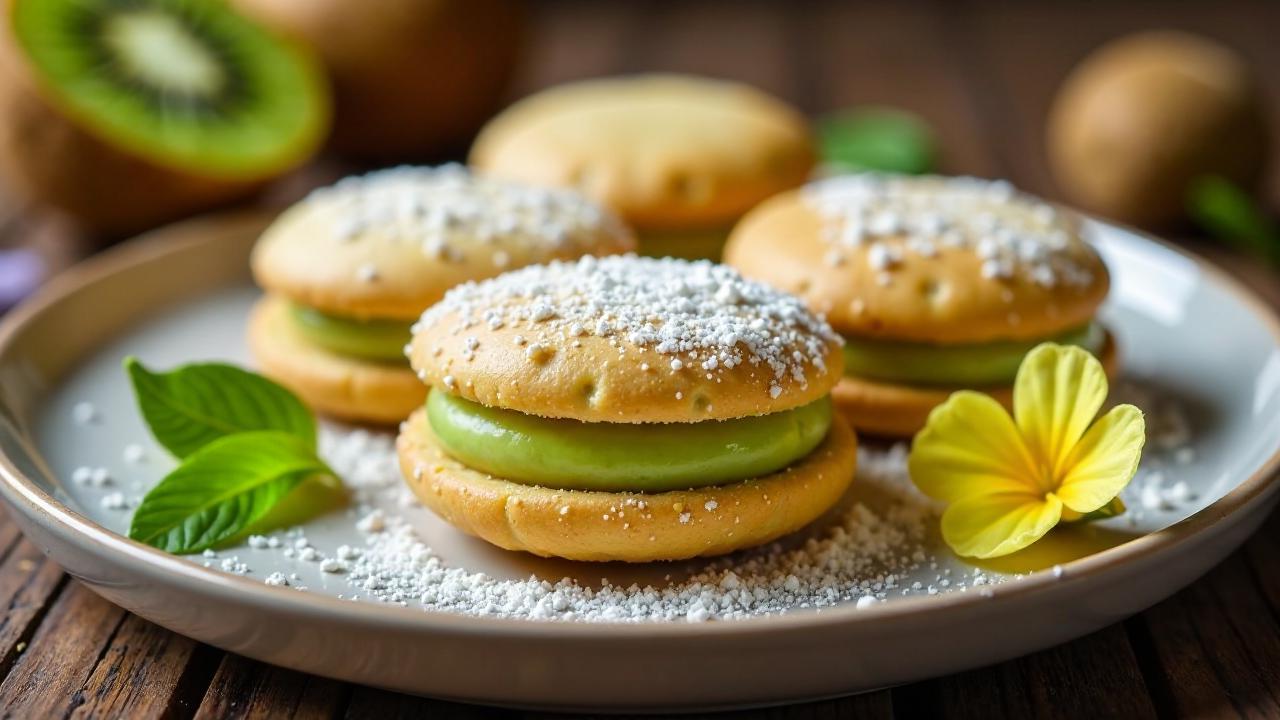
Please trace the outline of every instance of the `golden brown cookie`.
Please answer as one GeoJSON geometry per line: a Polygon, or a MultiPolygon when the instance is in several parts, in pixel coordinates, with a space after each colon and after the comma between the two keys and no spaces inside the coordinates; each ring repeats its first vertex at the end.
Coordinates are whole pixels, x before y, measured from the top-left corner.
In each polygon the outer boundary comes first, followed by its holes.
{"type": "MultiPolygon", "coordinates": [[[[892,377],[892,343],[914,343],[948,349],[1002,342],[1031,343],[1079,335],[1091,322],[1109,290],[1109,274],[1098,253],[1085,241],[1079,216],[1018,192],[1006,183],[967,178],[854,175],[826,179],[774,198],[748,214],[733,231],[725,250],[725,261],[745,274],[799,295],[812,310],[823,313],[836,330],[868,350],[879,346],[877,360],[886,377],[892,377]]],[[[924,385],[847,375],[832,393],[837,405],[857,430],[883,435],[907,436],[922,428],[930,412],[960,386],[924,385]]],[[[1100,351],[1109,367],[1115,367],[1115,342],[1108,336],[1100,351]]],[[[979,387],[1007,404],[1009,387],[979,387]]],[[[939,353],[938,380],[944,381],[949,356],[939,353]]]]}
{"type": "MultiPolygon", "coordinates": [[[[534,266],[452,290],[416,323],[409,353],[415,371],[438,393],[451,394],[510,415],[539,416],[595,425],[631,424],[636,443],[650,430],[635,424],[684,424],[695,430],[699,424],[787,411],[824,399],[843,372],[839,337],[797,299],[716,264],[624,255],[534,266]]],[[[833,505],[853,478],[857,440],[837,413],[815,427],[811,442],[769,467],[727,476],[724,483],[692,490],[667,490],[688,480],[655,487],[650,477],[619,478],[616,492],[563,489],[581,480],[566,472],[537,475],[538,456],[506,467],[499,478],[478,470],[482,458],[507,446],[536,449],[537,438],[498,418],[468,446],[458,442],[459,429],[482,415],[451,424],[432,413],[420,412],[401,428],[398,447],[405,478],[422,501],[455,526],[505,548],[581,560],[638,562],[719,554],[767,541],[802,527],[833,505]]],[[[632,447],[592,448],[587,455],[615,465],[632,447]]],[[[589,463],[581,472],[589,477],[595,470],[589,463]]]]}
{"type": "Polygon", "coordinates": [[[803,183],[813,166],[814,154],[808,123],[795,109],[757,90],[738,83],[681,75],[641,75],[590,80],[551,88],[520,101],[493,119],[482,131],[471,150],[470,163],[481,173],[535,184],[576,188],[613,209],[640,231],[723,228],[765,198],[803,183]]]}
{"type": "Polygon", "coordinates": [[[851,336],[948,344],[1049,337],[1089,322],[1108,293],[1109,275],[1099,256],[1081,236],[1080,222],[1073,214],[1017,192],[1005,183],[968,178],[849,176],[821,181],[773,199],[747,215],[735,228],[725,249],[725,261],[747,275],[801,296],[813,310],[824,313],[837,332],[851,336]]]}
{"type": "Polygon", "coordinates": [[[465,281],[488,278],[514,268],[555,259],[572,259],[587,254],[610,254],[630,251],[636,246],[629,230],[610,212],[575,193],[474,177],[458,165],[435,168],[402,167],[349,178],[317,191],[287,211],[265,231],[252,256],[252,267],[257,283],[270,292],[332,314],[356,318],[394,318],[412,320],[450,288],[465,281]]]}
{"type": "Polygon", "coordinates": [[[423,389],[402,361],[400,346],[409,341],[409,332],[395,329],[395,321],[410,322],[454,285],[497,275],[507,270],[556,259],[625,252],[635,248],[631,233],[613,214],[572,191],[531,187],[494,179],[473,177],[465,168],[454,165],[436,168],[404,167],[352,177],[316,191],[285,213],[263,233],[250,260],[256,280],[268,291],[269,332],[262,321],[255,324],[251,345],[263,368],[321,410],[344,418],[380,422],[399,422],[426,397],[423,389]],[[289,303],[311,313],[312,334],[300,333],[289,303]],[[381,343],[365,334],[373,327],[382,327],[381,343]],[[340,342],[328,343],[324,333],[339,335],[340,342]],[[388,339],[386,333],[403,332],[403,340],[388,339]],[[364,353],[366,344],[378,350],[364,353]]]}
{"type": "Polygon", "coordinates": [[[300,335],[289,316],[288,301],[269,296],[256,303],[249,320],[248,339],[250,349],[264,373],[292,390],[308,405],[325,414],[352,421],[392,424],[404,419],[425,400],[426,390],[406,364],[374,362],[347,357],[319,348],[300,335]]]}
{"type": "Polygon", "coordinates": [[[646,493],[557,490],[517,483],[476,471],[449,457],[437,443],[424,411],[418,410],[404,426],[397,440],[401,469],[411,489],[424,504],[459,529],[506,549],[576,560],[642,562],[718,555],[768,542],[798,530],[822,515],[841,497],[855,476],[857,443],[846,423],[837,414],[825,442],[795,465],[767,476],[694,490],[646,493]]]}
{"type": "Polygon", "coordinates": [[[453,290],[421,317],[409,349],[411,363],[425,382],[475,402],[534,415],[597,422],[693,422],[764,414],[795,408],[825,396],[841,376],[843,362],[838,340],[825,323],[809,314],[798,300],[757,282],[746,281],[730,268],[706,262],[616,256],[531,267],[453,290]]]}

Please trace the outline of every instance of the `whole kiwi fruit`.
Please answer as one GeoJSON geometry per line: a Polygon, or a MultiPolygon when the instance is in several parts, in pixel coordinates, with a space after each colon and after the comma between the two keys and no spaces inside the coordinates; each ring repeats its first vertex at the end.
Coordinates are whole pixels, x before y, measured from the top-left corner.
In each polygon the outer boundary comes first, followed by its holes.
{"type": "Polygon", "coordinates": [[[111,235],[131,232],[238,197],[306,160],[323,141],[328,126],[329,98],[322,71],[312,53],[276,36],[216,0],[10,0],[4,5],[0,41],[0,170],[7,188],[33,204],[60,208],[89,230],[111,235]]]}
{"type": "Polygon", "coordinates": [[[1069,199],[1090,211],[1125,222],[1151,226],[1167,225],[1184,218],[1190,184],[1203,175],[1216,174],[1252,189],[1263,171],[1267,138],[1259,93],[1247,63],[1233,50],[1203,37],[1175,31],[1148,31],[1114,40],[1087,56],[1066,79],[1052,105],[1048,125],[1048,157],[1055,180],[1069,199]]]}
{"type": "Polygon", "coordinates": [[[524,28],[524,6],[517,0],[233,0],[238,8],[263,22],[303,39],[317,49],[329,71],[335,98],[335,120],[331,145],[340,155],[365,160],[401,161],[432,158],[463,146],[502,102],[520,51],[524,28]]]}

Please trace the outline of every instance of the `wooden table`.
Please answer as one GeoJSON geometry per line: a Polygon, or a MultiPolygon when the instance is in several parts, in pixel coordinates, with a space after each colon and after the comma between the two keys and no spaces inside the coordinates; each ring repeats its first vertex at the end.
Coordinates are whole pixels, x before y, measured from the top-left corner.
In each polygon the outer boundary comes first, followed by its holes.
{"type": "MultiPolygon", "coordinates": [[[[702,1],[694,2],[544,2],[534,6],[534,34],[516,94],[575,77],[640,70],[683,70],[740,78],[785,97],[812,113],[864,102],[894,104],[924,115],[940,132],[946,172],[1008,177],[1030,191],[1055,197],[1041,147],[1043,116],[1054,88],[1071,64],[1096,43],[1126,31],[1156,25],[1195,30],[1227,40],[1249,56],[1263,73],[1274,111],[1280,112],[1280,3],[1247,2],[1178,3],[880,3],[702,1]]],[[[1182,592],[1136,617],[1069,644],[992,667],[845,699],[744,713],[740,717],[799,718],[870,717],[1019,717],[1280,716],[1280,514],[1226,562],[1182,592]]],[[[528,714],[449,704],[365,688],[262,665],[170,633],[98,598],[47,560],[0,513],[0,708],[11,717],[189,716],[432,717],[524,716],[528,714]]],[[[57,265],[81,253],[85,244],[62,225],[24,213],[3,226],[8,241],[35,244],[57,265]]],[[[1257,263],[1189,238],[1188,242],[1280,304],[1280,281],[1257,263]]],[[[296,187],[333,171],[327,165],[300,175],[296,187]]],[[[1280,184],[1272,184],[1269,198],[1280,199],[1280,184]]]]}

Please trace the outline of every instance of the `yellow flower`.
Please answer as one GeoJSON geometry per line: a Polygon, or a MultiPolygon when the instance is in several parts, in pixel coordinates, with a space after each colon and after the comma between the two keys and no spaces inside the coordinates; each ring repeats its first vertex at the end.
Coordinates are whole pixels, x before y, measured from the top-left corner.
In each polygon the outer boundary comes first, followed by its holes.
{"type": "Polygon", "coordinates": [[[1131,405],[1119,405],[1094,422],[1108,392],[1107,378],[1099,361],[1083,349],[1046,343],[1034,348],[1022,362],[1015,381],[1012,419],[1001,405],[987,395],[970,391],[958,391],[932,412],[924,429],[915,437],[909,459],[909,472],[915,484],[927,495],[948,505],[941,519],[942,537],[958,555],[990,559],[1020,550],[1037,541],[1061,521],[1077,520],[1091,513],[1104,513],[1120,504],[1117,496],[1135,474],[1145,439],[1145,422],[1141,411],[1131,405]]]}

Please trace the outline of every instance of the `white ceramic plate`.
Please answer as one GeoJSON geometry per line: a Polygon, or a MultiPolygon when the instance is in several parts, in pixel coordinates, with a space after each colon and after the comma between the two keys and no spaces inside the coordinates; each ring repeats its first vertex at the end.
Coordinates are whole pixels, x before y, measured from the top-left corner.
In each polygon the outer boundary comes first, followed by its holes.
{"type": "MultiPolygon", "coordinates": [[[[826,608],[792,606],[783,614],[689,624],[682,604],[675,622],[603,623],[474,616],[426,607],[414,596],[399,604],[378,601],[351,573],[329,573],[278,548],[230,547],[214,558],[169,556],[121,537],[130,513],[102,501],[113,492],[133,501],[172,466],[138,419],[119,361],[131,353],[158,367],[216,357],[246,362],[241,340],[244,312],[255,296],[245,270],[248,250],[264,219],[240,216],[182,224],[120,247],[67,273],[6,319],[0,331],[0,490],[26,534],[66,569],[107,598],[163,626],[231,651],[291,668],[409,692],[475,702],[562,709],[653,710],[738,707],[846,694],[983,665],[1075,638],[1143,609],[1199,576],[1251,534],[1276,500],[1273,475],[1280,458],[1280,324],[1260,301],[1208,264],[1124,229],[1090,224],[1114,275],[1114,291],[1103,317],[1119,337],[1126,374],[1118,393],[1143,405],[1156,425],[1188,418],[1188,428],[1164,427],[1154,439],[1129,499],[1131,515],[1050,544],[1039,554],[977,571],[989,584],[975,585],[975,569],[954,560],[928,534],[918,542],[925,561],[899,567],[893,588],[835,586],[826,608]],[[108,485],[70,481],[81,466],[108,468],[108,485]],[[270,587],[262,581],[275,571],[291,577],[292,587],[270,587]],[[143,460],[126,461],[124,447],[141,445],[143,460]],[[851,599],[878,594],[883,600],[859,608],[851,599]],[[95,408],[91,421],[75,406],[87,402],[95,408]],[[247,574],[222,572],[222,563],[247,569],[247,574]]],[[[706,565],[598,566],[545,561],[499,551],[459,534],[419,507],[403,507],[396,482],[365,486],[358,505],[307,524],[305,536],[324,556],[370,539],[355,526],[374,507],[401,518],[445,566],[502,580],[574,578],[585,586],[677,583],[706,565]]],[[[870,447],[849,503],[862,503],[882,521],[894,506],[921,502],[892,471],[891,450],[870,447]]],[[[819,538],[848,512],[840,509],[808,533],[819,538]]],[[[741,556],[716,566],[746,572],[741,556]]]]}

